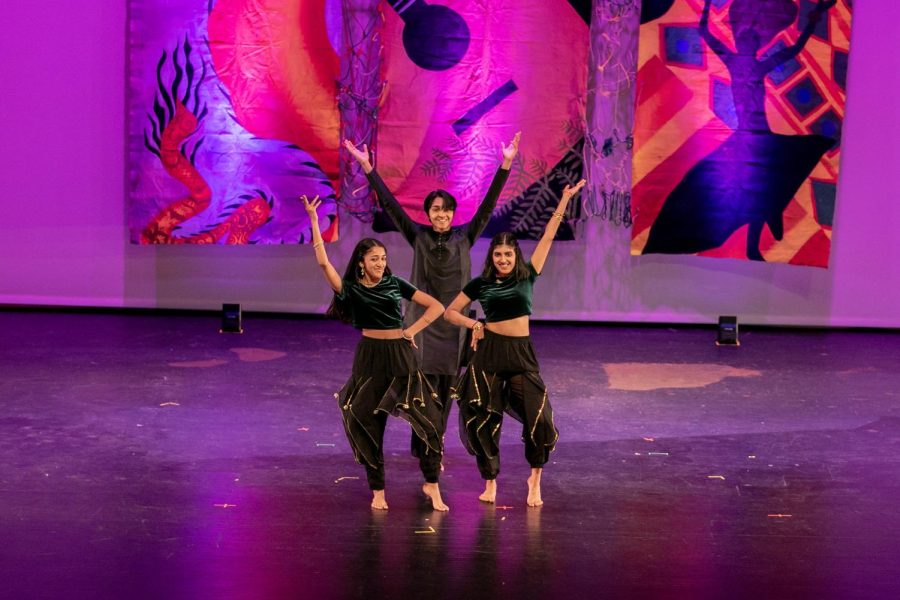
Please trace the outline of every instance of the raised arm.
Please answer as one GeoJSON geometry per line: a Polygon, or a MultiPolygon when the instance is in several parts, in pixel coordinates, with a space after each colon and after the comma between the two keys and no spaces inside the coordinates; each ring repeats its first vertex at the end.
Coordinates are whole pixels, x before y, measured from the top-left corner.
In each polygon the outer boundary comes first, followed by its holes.
{"type": "Polygon", "coordinates": [[[361,150],[354,145],[350,140],[345,140],[343,144],[348,153],[358,162],[366,175],[376,194],[376,198],[379,204],[386,213],[396,228],[400,231],[410,244],[414,243],[415,236],[419,226],[409,217],[371,164],[370,155],[367,145],[363,144],[361,150]]]}
{"type": "Polygon", "coordinates": [[[342,290],[342,281],[341,277],[330,262],[325,249],[318,222],[317,209],[321,203],[318,196],[310,201],[306,195],[302,195],[301,198],[310,220],[313,237],[313,246],[318,264],[321,268],[326,280],[335,292],[340,293],[342,290]]]}
{"type": "Polygon", "coordinates": [[[521,132],[517,132],[508,146],[501,141],[501,150],[503,161],[494,178],[486,194],[474,216],[467,226],[466,234],[470,244],[474,243],[486,227],[495,208],[501,192],[509,176],[512,163],[518,152],[519,143],[521,136],[521,132]]]}
{"type": "Polygon", "coordinates": [[[531,258],[531,263],[537,273],[540,274],[560,224],[563,218],[570,199],[576,195],[586,183],[583,178],[574,186],[567,185],[563,191],[560,201],[552,216],[548,221],[545,230],[534,251],[531,258]]]}
{"type": "Polygon", "coordinates": [[[762,67],[763,73],[767,73],[789,60],[798,55],[806,45],[822,15],[835,5],[837,0],[819,0],[816,6],[808,15],[807,23],[797,40],[793,45],[783,49],[762,62],[762,67]]]}
{"type": "Polygon", "coordinates": [[[701,36],[715,53],[720,57],[733,54],[727,46],[712,34],[709,28],[709,16],[712,0],[705,0],[700,22],[699,27],[701,36]]]}
{"type": "Polygon", "coordinates": [[[471,299],[461,291],[444,312],[444,318],[452,324],[463,328],[472,329],[472,338],[471,347],[477,350],[477,342],[484,337],[483,324],[479,321],[463,315],[462,311],[471,303],[471,299]]]}

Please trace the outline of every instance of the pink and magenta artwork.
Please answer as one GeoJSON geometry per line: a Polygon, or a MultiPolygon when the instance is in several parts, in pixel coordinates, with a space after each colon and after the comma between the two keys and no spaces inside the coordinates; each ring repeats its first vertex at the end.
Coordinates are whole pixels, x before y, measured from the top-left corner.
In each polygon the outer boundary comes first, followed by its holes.
{"type": "MultiPolygon", "coordinates": [[[[129,193],[128,218],[132,242],[146,244],[276,244],[309,242],[310,232],[299,195],[318,196],[324,200],[327,242],[338,238],[338,205],[343,203],[351,216],[381,226],[369,188],[342,176],[347,160],[339,152],[342,137],[370,145],[379,171],[414,220],[425,222],[421,201],[435,187],[448,190],[459,199],[458,222],[471,218],[500,161],[500,142],[508,142],[518,130],[526,133],[521,152],[488,231],[511,229],[524,238],[539,236],[563,187],[582,178],[589,11],[565,0],[470,2],[291,0],[176,0],[130,0],[129,193]],[[357,107],[353,79],[365,76],[376,80],[375,92],[360,112],[367,127],[351,127],[346,116],[357,107]],[[351,70],[361,59],[371,66],[369,74],[351,70]]],[[[574,231],[566,225],[560,236],[571,238],[574,231]]]]}

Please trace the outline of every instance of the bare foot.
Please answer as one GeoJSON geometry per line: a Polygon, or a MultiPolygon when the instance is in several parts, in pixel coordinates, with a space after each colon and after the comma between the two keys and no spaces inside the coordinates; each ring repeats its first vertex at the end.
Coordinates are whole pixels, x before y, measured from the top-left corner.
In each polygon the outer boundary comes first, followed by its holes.
{"type": "Polygon", "coordinates": [[[495,503],[496,497],[496,491],[497,489],[496,480],[485,480],[485,489],[483,493],[479,496],[479,500],[486,503],[495,503]]]}
{"type": "Polygon", "coordinates": [[[371,505],[372,509],[383,510],[388,510],[388,505],[385,498],[385,494],[384,490],[373,490],[373,499],[371,505]]]}
{"type": "Polygon", "coordinates": [[[422,489],[423,493],[430,499],[434,510],[441,511],[448,511],[449,507],[443,502],[438,483],[429,483],[427,482],[423,484],[422,489]]]}
{"type": "Polygon", "coordinates": [[[541,498],[540,481],[542,468],[532,468],[531,474],[527,480],[528,490],[527,505],[533,507],[540,506],[544,503],[541,498]]]}

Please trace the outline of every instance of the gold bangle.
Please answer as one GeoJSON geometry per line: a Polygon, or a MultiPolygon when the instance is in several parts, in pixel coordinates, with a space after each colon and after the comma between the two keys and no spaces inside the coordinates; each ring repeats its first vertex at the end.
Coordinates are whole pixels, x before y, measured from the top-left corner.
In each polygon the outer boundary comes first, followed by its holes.
{"type": "Polygon", "coordinates": [[[564,217],[564,214],[559,212],[554,212],[552,215],[553,217],[561,221],[564,217]]]}
{"type": "Polygon", "coordinates": [[[313,249],[318,249],[318,248],[323,246],[324,244],[324,242],[318,242],[313,244],[313,249]]]}

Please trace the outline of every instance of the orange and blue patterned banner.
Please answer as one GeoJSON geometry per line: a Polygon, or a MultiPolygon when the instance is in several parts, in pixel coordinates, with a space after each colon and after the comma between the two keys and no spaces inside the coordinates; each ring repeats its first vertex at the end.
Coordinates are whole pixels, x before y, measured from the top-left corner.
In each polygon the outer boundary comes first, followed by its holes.
{"type": "Polygon", "coordinates": [[[840,136],[846,96],[846,78],[850,40],[851,7],[847,0],[669,0],[657,16],[641,25],[633,157],[633,215],[632,254],[663,253],[725,257],[824,267],[828,266],[840,157],[840,136]]]}

